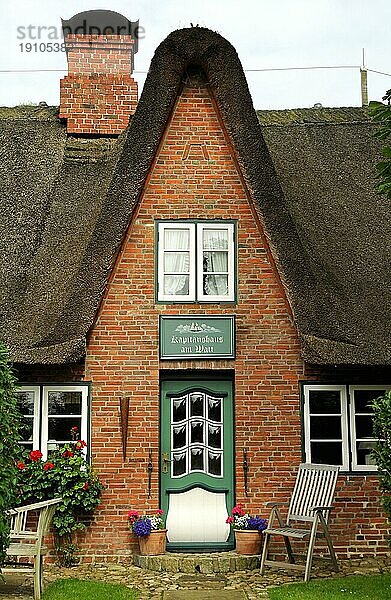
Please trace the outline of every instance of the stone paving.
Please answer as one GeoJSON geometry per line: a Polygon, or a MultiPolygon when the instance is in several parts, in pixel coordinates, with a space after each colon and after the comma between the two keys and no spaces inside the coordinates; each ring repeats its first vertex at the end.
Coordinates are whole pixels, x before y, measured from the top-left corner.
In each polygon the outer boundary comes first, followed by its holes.
{"type": "MultiPolygon", "coordinates": [[[[45,584],[60,578],[74,578],[115,582],[121,583],[139,590],[141,600],[217,600],[264,600],[268,599],[267,588],[269,587],[302,580],[302,576],[280,570],[276,571],[268,570],[264,576],[260,575],[259,570],[206,574],[199,573],[161,572],[151,571],[134,566],[108,563],[100,565],[94,564],[65,568],[48,565],[44,568],[45,584]]],[[[391,572],[391,557],[349,561],[340,561],[340,574],[332,573],[324,563],[315,564],[313,571],[313,578],[339,577],[354,574],[391,572]]],[[[14,575],[6,575],[6,584],[0,582],[0,600],[32,600],[33,595],[32,579],[14,575]]]]}

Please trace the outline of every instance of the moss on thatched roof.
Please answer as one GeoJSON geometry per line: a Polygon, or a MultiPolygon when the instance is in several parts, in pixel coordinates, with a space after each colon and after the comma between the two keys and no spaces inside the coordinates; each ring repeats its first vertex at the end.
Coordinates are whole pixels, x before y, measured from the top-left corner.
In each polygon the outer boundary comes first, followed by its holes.
{"type": "Polygon", "coordinates": [[[391,277],[390,260],[391,223],[389,202],[375,194],[373,168],[379,157],[379,143],[373,136],[374,128],[364,108],[323,108],[255,112],[240,62],[233,47],[217,33],[199,27],[174,31],[156,50],[136,113],[126,134],[118,140],[69,140],[54,110],[33,107],[0,110],[0,142],[4,158],[0,166],[2,182],[1,214],[2,226],[0,277],[0,335],[12,349],[14,360],[29,363],[63,363],[78,360],[84,356],[86,335],[93,322],[111,270],[173,106],[187,71],[194,64],[202,68],[209,82],[235,149],[248,189],[261,214],[270,246],[285,287],[302,342],[304,359],[312,363],[384,365],[391,364],[391,277]]]}

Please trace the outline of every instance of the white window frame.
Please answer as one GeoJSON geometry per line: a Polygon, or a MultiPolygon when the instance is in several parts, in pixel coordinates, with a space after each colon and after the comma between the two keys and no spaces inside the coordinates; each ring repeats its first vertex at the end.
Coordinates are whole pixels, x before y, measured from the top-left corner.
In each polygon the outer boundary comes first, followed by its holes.
{"type": "MultiPolygon", "coordinates": [[[[35,450],[39,449],[40,443],[40,424],[39,420],[40,408],[40,386],[22,386],[16,391],[21,392],[30,392],[34,393],[34,399],[33,422],[33,430],[32,449],[35,450]]],[[[27,444],[20,443],[20,444],[24,449],[27,444]]]]}
{"type": "MultiPolygon", "coordinates": [[[[306,462],[311,462],[311,441],[319,441],[310,437],[311,426],[311,416],[309,404],[310,391],[340,391],[341,411],[339,414],[341,421],[341,428],[342,440],[339,438],[330,438],[318,440],[324,442],[328,441],[331,442],[335,441],[342,442],[342,461],[341,470],[349,470],[349,457],[348,434],[347,394],[346,391],[346,385],[330,385],[306,384],[303,386],[304,392],[304,412],[305,456],[306,462]]],[[[316,413],[312,416],[338,416],[338,413],[328,413],[316,413]]]]}
{"type": "MultiPolygon", "coordinates": [[[[89,423],[88,424],[89,413],[88,409],[89,403],[89,384],[67,384],[63,383],[58,385],[52,384],[48,385],[42,384],[34,386],[21,384],[19,390],[20,392],[29,391],[34,391],[35,395],[34,412],[33,437],[33,449],[42,451],[43,460],[47,460],[48,452],[47,448],[48,442],[48,395],[50,391],[61,392],[81,392],[82,397],[81,416],[81,429],[78,434],[77,438],[84,440],[88,445],[89,423]]],[[[82,452],[87,455],[87,450],[85,447],[82,452]]],[[[21,443],[21,447],[25,446],[21,443]]]]}
{"type": "MultiPolygon", "coordinates": [[[[369,413],[356,413],[355,406],[355,396],[354,392],[360,390],[370,390],[389,391],[391,390],[391,386],[371,385],[349,385],[349,392],[351,404],[350,419],[351,438],[352,456],[352,469],[356,471],[372,471],[377,472],[377,466],[373,464],[362,465],[357,463],[357,454],[356,443],[357,441],[355,416],[362,414],[371,414],[369,413]]],[[[377,438],[373,437],[364,440],[370,442],[377,441],[377,438]]]]}
{"type": "MultiPolygon", "coordinates": [[[[356,442],[362,438],[357,439],[355,418],[356,414],[368,415],[371,413],[356,413],[355,408],[355,396],[354,392],[360,390],[379,390],[379,396],[382,391],[391,391],[391,385],[386,385],[342,384],[338,385],[320,384],[302,383],[303,397],[303,420],[304,452],[306,462],[311,462],[311,447],[310,430],[309,395],[310,390],[331,391],[339,390],[341,394],[342,410],[343,460],[342,471],[353,472],[369,472],[378,473],[377,465],[373,464],[358,464],[357,457],[356,442]]],[[[378,438],[370,437],[372,438],[365,438],[365,441],[372,442],[378,438]]]]}
{"type": "Polygon", "coordinates": [[[233,222],[214,221],[205,221],[190,222],[182,221],[158,221],[157,234],[157,284],[158,290],[156,299],[160,302],[170,302],[175,303],[198,302],[206,303],[221,302],[235,302],[235,279],[236,275],[235,262],[235,226],[233,222]],[[225,229],[228,233],[228,295],[208,295],[203,293],[203,256],[202,235],[203,229],[225,229]],[[190,263],[189,270],[189,290],[187,295],[164,294],[164,255],[165,251],[164,244],[164,234],[166,229],[180,229],[189,231],[189,259],[190,263]]]}
{"type": "Polygon", "coordinates": [[[234,301],[235,297],[234,257],[234,227],[233,223],[210,222],[206,223],[197,223],[197,274],[198,300],[202,302],[209,302],[234,301]],[[217,295],[208,295],[203,293],[203,278],[204,274],[203,267],[203,231],[209,229],[226,230],[228,235],[228,294],[223,296],[217,295]]]}

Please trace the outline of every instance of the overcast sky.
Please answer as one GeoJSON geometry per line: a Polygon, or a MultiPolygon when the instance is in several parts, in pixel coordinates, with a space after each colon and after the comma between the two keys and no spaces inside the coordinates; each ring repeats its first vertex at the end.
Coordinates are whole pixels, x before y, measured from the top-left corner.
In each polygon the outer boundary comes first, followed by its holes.
{"type": "MultiPolygon", "coordinates": [[[[61,35],[61,18],[68,19],[78,12],[94,9],[108,9],[119,12],[134,22],[138,19],[145,32],[135,59],[135,77],[139,83],[140,92],[154,51],[160,42],[173,30],[198,24],[219,32],[233,44],[239,55],[248,80],[255,107],[261,109],[307,107],[320,103],[325,106],[357,106],[361,104],[359,67],[362,62],[362,49],[365,48],[365,62],[368,69],[391,74],[391,0],[236,0],[190,0],[186,5],[184,0],[0,0],[3,15],[0,24],[1,53],[0,68],[0,105],[7,106],[44,101],[51,105],[59,104],[59,78],[66,73],[67,64],[65,52],[47,52],[46,44],[53,41],[54,27],[61,35]],[[331,66],[351,66],[356,68],[321,69],[314,70],[303,67],[326,67],[331,66]],[[255,69],[285,69],[299,66],[302,70],[249,71],[255,69]],[[38,26],[51,28],[51,40],[45,28],[38,39],[38,26]],[[26,42],[32,44],[31,52],[27,52],[26,42]],[[24,70],[37,72],[2,72],[24,70]],[[59,72],[42,72],[46,69],[59,72]]],[[[368,71],[369,100],[380,100],[385,91],[391,87],[391,77],[368,71]]]]}

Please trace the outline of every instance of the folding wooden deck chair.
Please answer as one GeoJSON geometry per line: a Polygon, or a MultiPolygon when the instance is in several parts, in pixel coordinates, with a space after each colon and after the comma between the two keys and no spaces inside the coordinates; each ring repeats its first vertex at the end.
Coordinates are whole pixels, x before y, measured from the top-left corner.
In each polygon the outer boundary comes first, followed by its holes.
{"type": "Polygon", "coordinates": [[[263,575],[266,567],[301,570],[305,572],[304,581],[309,581],[313,552],[317,535],[323,535],[326,540],[330,554],[333,568],[338,571],[338,566],[327,524],[333,500],[339,470],[338,466],[310,464],[302,463],[299,467],[295,485],[291,498],[286,522],[284,522],[279,509],[285,503],[268,502],[267,506],[271,507],[271,512],[268,523],[268,527],[264,531],[264,543],[261,564],[261,573],[263,575]],[[268,559],[269,543],[273,535],[284,537],[285,544],[289,562],[274,561],[268,559]],[[289,538],[304,540],[308,540],[306,560],[305,566],[296,564],[289,538]],[[301,527],[307,524],[307,528],[301,527]]]}
{"type": "Polygon", "coordinates": [[[57,498],[50,500],[23,506],[13,509],[9,513],[11,521],[10,544],[6,551],[7,561],[14,566],[4,566],[1,570],[3,574],[10,573],[27,573],[34,575],[34,600],[40,600],[42,589],[42,557],[46,552],[46,548],[43,544],[43,539],[50,526],[52,518],[57,507],[62,502],[62,498],[57,498]],[[27,558],[32,562],[20,562],[19,558],[27,558]],[[12,557],[12,562],[7,560],[12,557]]]}

